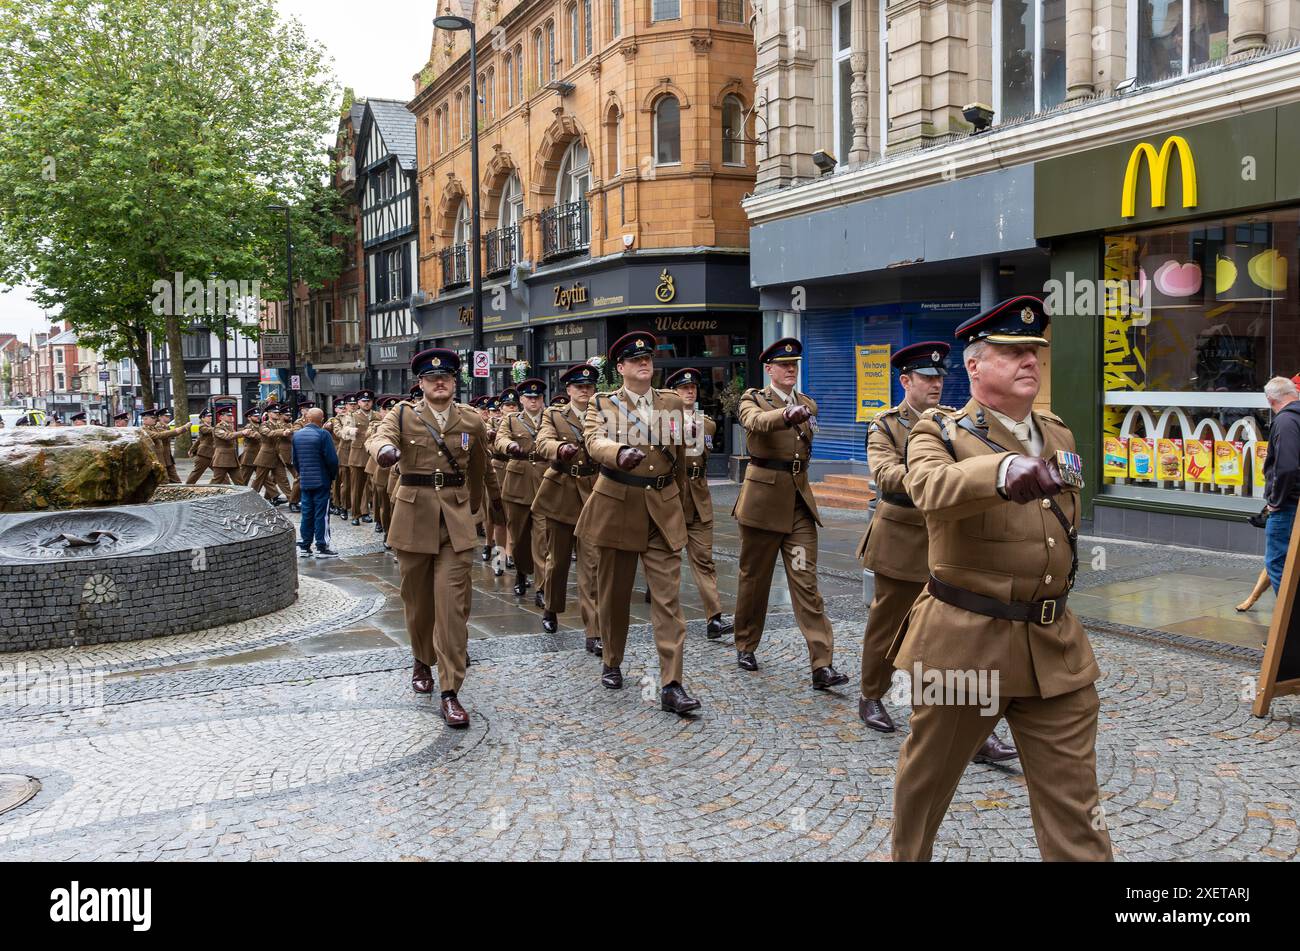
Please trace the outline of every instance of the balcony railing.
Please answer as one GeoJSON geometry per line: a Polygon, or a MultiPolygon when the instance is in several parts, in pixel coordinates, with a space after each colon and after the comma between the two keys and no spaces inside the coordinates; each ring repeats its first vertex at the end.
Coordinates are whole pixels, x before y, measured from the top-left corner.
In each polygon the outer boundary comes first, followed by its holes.
{"type": "Polygon", "coordinates": [[[447,289],[462,286],[470,281],[468,262],[468,249],[466,244],[459,244],[439,251],[442,273],[442,288],[447,289]]]}
{"type": "Polygon", "coordinates": [[[520,227],[516,225],[492,230],[485,235],[486,252],[485,275],[490,276],[506,272],[520,260],[520,227]]]}
{"type": "Polygon", "coordinates": [[[560,204],[544,210],[540,216],[542,231],[542,256],[545,261],[587,251],[590,244],[590,223],[589,206],[585,199],[565,204],[560,204]]]}

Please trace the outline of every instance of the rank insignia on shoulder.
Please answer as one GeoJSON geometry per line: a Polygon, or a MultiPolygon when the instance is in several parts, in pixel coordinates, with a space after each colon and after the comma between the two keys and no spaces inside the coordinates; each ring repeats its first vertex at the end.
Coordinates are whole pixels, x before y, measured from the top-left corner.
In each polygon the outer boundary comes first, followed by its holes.
{"type": "Polygon", "coordinates": [[[875,422],[869,424],[868,433],[875,433],[879,431],[879,424],[875,422]]]}
{"type": "Polygon", "coordinates": [[[1062,450],[1056,450],[1054,458],[1054,462],[1062,480],[1065,484],[1076,488],[1082,488],[1084,484],[1082,461],[1081,457],[1078,453],[1062,450]]]}
{"type": "Polygon", "coordinates": [[[467,451],[470,447],[470,434],[464,431],[461,435],[461,439],[462,449],[467,451]]]}

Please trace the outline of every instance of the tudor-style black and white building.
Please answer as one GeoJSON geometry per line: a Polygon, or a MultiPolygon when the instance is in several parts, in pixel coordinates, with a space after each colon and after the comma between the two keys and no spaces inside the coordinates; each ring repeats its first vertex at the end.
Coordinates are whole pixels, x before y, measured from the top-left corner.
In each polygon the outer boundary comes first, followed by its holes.
{"type": "Polygon", "coordinates": [[[419,295],[417,257],[416,119],[399,100],[367,99],[356,146],[357,192],[362,218],[362,233],[365,255],[366,308],[368,339],[368,382],[377,392],[402,393],[409,387],[408,368],[418,332],[413,316],[413,298],[419,295]]]}

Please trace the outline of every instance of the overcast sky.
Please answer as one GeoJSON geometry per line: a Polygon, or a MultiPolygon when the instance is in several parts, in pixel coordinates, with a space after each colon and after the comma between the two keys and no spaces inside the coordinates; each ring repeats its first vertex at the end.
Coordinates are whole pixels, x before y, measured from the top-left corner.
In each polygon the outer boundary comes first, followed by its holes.
{"type": "MultiPolygon", "coordinates": [[[[333,58],[334,69],[340,88],[350,85],[358,96],[409,100],[413,90],[412,77],[425,66],[431,44],[435,0],[374,0],[360,5],[353,0],[276,0],[283,14],[300,19],[309,35],[322,44],[333,58]]],[[[16,333],[25,340],[31,331],[44,329],[49,325],[40,308],[31,301],[21,287],[0,295],[0,332],[16,333]]]]}

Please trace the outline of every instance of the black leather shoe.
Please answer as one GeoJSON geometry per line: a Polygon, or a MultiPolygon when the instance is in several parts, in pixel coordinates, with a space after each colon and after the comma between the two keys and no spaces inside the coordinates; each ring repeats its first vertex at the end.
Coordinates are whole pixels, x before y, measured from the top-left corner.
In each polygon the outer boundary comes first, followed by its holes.
{"type": "Polygon", "coordinates": [[[368,514],[361,517],[361,522],[368,524],[373,522],[374,520],[371,515],[368,514]]]}
{"type": "Polygon", "coordinates": [[[710,639],[717,639],[723,636],[734,632],[734,624],[732,619],[721,613],[709,619],[706,631],[706,637],[710,639]]]}
{"type": "Polygon", "coordinates": [[[833,687],[840,686],[848,682],[848,676],[837,671],[830,665],[813,670],[812,679],[812,685],[814,689],[823,690],[833,687]]]}
{"type": "Polygon", "coordinates": [[[492,545],[485,545],[481,555],[481,560],[485,563],[491,562],[492,552],[492,545]]]}
{"type": "Polygon", "coordinates": [[[545,608],[545,598],[543,590],[537,590],[534,599],[535,606],[541,608],[545,608]]]}
{"type": "Polygon", "coordinates": [[[891,733],[895,731],[896,727],[888,711],[880,700],[860,698],[858,705],[859,718],[871,729],[884,733],[891,733]]]}
{"type": "Polygon", "coordinates": [[[353,518],[350,523],[353,526],[359,526],[361,523],[359,519],[353,518]]]}
{"type": "Polygon", "coordinates": [[[597,656],[601,656],[603,652],[603,646],[600,638],[587,637],[585,641],[585,648],[587,652],[597,656]]]}
{"type": "Polygon", "coordinates": [[[622,689],[623,685],[623,679],[620,668],[607,666],[602,664],[602,668],[601,685],[608,689],[622,689]]]}
{"type": "Polygon", "coordinates": [[[502,577],[504,574],[504,569],[498,566],[493,568],[493,573],[494,577],[502,577]]]}
{"type": "Polygon", "coordinates": [[[528,585],[526,576],[521,573],[517,573],[515,583],[512,590],[515,596],[522,597],[525,595],[528,585]]]}
{"type": "Polygon", "coordinates": [[[289,503],[289,511],[294,512],[301,512],[300,504],[295,503],[289,503]]]}
{"type": "Polygon", "coordinates": [[[515,562],[512,556],[507,555],[505,561],[505,566],[506,570],[515,570],[515,562]]]}
{"type": "Polygon", "coordinates": [[[701,705],[699,701],[689,696],[680,684],[673,682],[661,689],[661,710],[682,715],[699,709],[701,705]]]}
{"type": "Polygon", "coordinates": [[[482,524],[478,524],[476,527],[476,533],[478,537],[482,538],[486,537],[486,533],[484,528],[482,524]]]}
{"type": "Polygon", "coordinates": [[[1018,752],[1013,745],[1002,742],[994,732],[985,741],[981,748],[973,758],[973,762],[990,764],[1004,762],[1018,758],[1018,752]]]}
{"type": "Polygon", "coordinates": [[[378,534],[383,534],[385,530],[383,525],[379,522],[375,522],[374,532],[378,534]]]}
{"type": "Polygon", "coordinates": [[[558,623],[556,613],[547,611],[542,614],[542,624],[544,632],[550,634],[556,633],[558,629],[558,623]]]}
{"type": "Polygon", "coordinates": [[[751,671],[757,671],[759,667],[755,654],[751,651],[737,650],[737,662],[739,667],[744,670],[751,671]]]}

